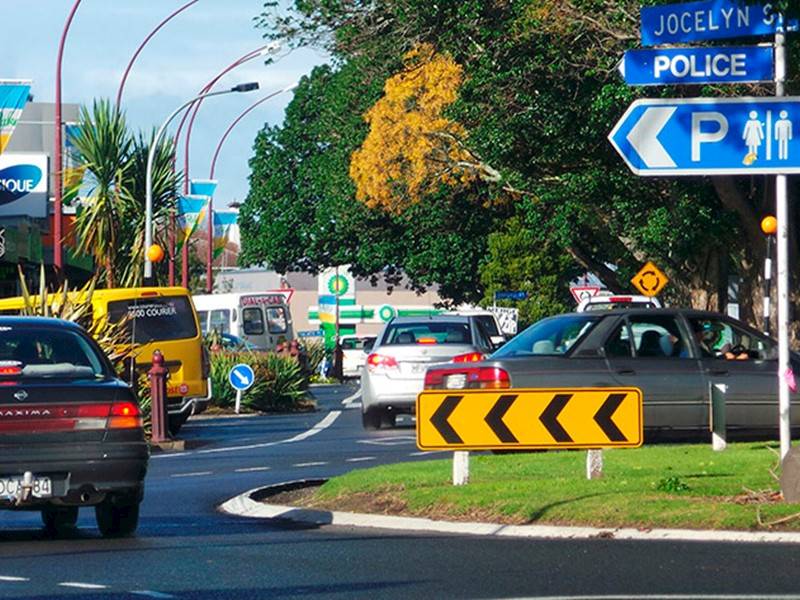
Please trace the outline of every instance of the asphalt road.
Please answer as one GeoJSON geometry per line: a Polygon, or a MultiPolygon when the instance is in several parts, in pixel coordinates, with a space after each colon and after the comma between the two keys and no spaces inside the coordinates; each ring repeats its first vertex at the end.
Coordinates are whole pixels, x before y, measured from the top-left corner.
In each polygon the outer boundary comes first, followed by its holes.
{"type": "Polygon", "coordinates": [[[411,423],[397,429],[366,433],[361,428],[358,402],[341,403],[356,391],[354,386],[316,389],[320,409],[313,413],[273,416],[190,420],[181,433],[190,448],[186,453],[155,455],[151,461],[139,532],[135,539],[103,540],[97,532],[92,510],[82,511],[77,530],[66,539],[48,539],[43,534],[38,513],[0,513],[0,597],[49,598],[400,598],[600,597],[760,597],[784,595],[800,597],[800,548],[792,545],[649,542],[501,539],[437,534],[427,535],[338,527],[298,527],[230,516],[216,511],[221,502],[252,488],[298,479],[326,477],[370,465],[431,458],[416,451],[411,423]]]}

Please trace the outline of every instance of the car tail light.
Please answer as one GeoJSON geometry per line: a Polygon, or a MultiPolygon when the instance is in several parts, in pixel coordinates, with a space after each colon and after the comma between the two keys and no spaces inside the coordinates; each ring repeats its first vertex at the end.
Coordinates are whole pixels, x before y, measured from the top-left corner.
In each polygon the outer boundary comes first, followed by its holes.
{"type": "Polygon", "coordinates": [[[143,292],[139,295],[142,297],[152,297],[160,295],[155,291],[150,291],[148,292],[143,292]]]}
{"type": "Polygon", "coordinates": [[[373,353],[367,357],[366,363],[368,368],[372,371],[380,369],[388,369],[392,368],[397,369],[399,366],[395,358],[390,356],[373,353]]]}
{"type": "Polygon", "coordinates": [[[22,363],[18,361],[0,361],[0,376],[8,377],[9,376],[16,376],[22,374],[22,363]]]}
{"type": "Polygon", "coordinates": [[[483,361],[485,357],[482,353],[478,352],[471,352],[453,357],[451,362],[458,363],[465,363],[478,362],[483,361]]]}
{"type": "Polygon", "coordinates": [[[608,300],[612,303],[628,303],[632,302],[632,298],[627,296],[623,296],[619,297],[615,296],[613,296],[608,300]]]}
{"type": "Polygon", "coordinates": [[[436,338],[434,337],[422,337],[415,340],[419,344],[436,344],[438,343],[436,338]]]}
{"type": "Polygon", "coordinates": [[[120,402],[112,404],[110,414],[108,421],[108,429],[126,429],[139,428],[143,426],[143,419],[139,408],[134,402],[120,402]]]}
{"type": "Polygon", "coordinates": [[[126,401],[112,404],[104,403],[96,403],[80,405],[54,405],[48,404],[17,406],[6,408],[0,408],[0,433],[31,432],[54,432],[82,430],[126,429],[141,428],[143,424],[141,412],[135,403],[126,401]]]}
{"type": "Polygon", "coordinates": [[[509,375],[505,370],[497,367],[462,367],[460,368],[436,368],[430,369],[426,372],[424,389],[506,389],[511,387],[509,375]]]}

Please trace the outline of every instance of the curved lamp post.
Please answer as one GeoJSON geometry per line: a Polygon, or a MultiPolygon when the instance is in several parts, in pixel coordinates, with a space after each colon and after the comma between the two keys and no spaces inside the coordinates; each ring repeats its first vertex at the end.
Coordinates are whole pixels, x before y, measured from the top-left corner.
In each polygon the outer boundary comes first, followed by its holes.
{"type": "Polygon", "coordinates": [[[179,14],[200,0],[191,0],[177,9],[159,23],[144,39],[134,53],[125,70],[121,79],[117,93],[116,100],[116,107],[120,106],[124,87],[131,69],[143,49],[156,33],[171,20],[179,14]]]}
{"type": "MultiPolygon", "coordinates": [[[[207,92],[226,74],[240,65],[260,56],[274,53],[279,50],[280,45],[276,43],[271,43],[245,54],[225,68],[204,86],[198,93],[201,94],[207,92]]],[[[188,288],[188,265],[189,261],[188,244],[183,244],[181,252],[181,285],[188,288]]],[[[188,135],[187,138],[187,154],[184,165],[185,166],[184,175],[183,190],[184,194],[188,194],[189,190],[188,155],[188,135]]],[[[189,115],[189,110],[183,116],[177,128],[175,138],[177,143],[180,139],[182,129],[189,115]]]]}
{"type": "Polygon", "coordinates": [[[53,241],[53,255],[54,265],[59,273],[59,277],[63,276],[62,219],[63,179],[62,170],[63,166],[62,149],[63,142],[62,133],[62,118],[61,77],[63,53],[67,34],[76,11],[81,0],[75,0],[64,26],[58,47],[55,82],[55,102],[54,113],[55,129],[54,136],[55,140],[54,157],[55,173],[53,241]]]}
{"type": "MultiPolygon", "coordinates": [[[[254,103],[244,111],[231,123],[222,136],[214,152],[209,173],[209,179],[214,179],[216,163],[222,147],[227,138],[235,126],[248,114],[257,107],[266,101],[282,93],[292,91],[297,87],[298,83],[294,83],[287,87],[269,94],[254,103]]],[[[207,212],[210,225],[208,229],[207,240],[207,268],[206,289],[207,293],[212,293],[213,287],[213,272],[212,268],[213,258],[213,210],[210,198],[207,212]]]]}
{"type": "MultiPolygon", "coordinates": [[[[249,92],[259,88],[258,83],[253,82],[236,85],[229,89],[213,92],[207,92],[199,95],[184,103],[172,112],[162,124],[152,141],[149,149],[146,171],[145,235],[144,246],[148,250],[152,245],[152,168],[156,149],[168,125],[176,115],[196,101],[208,97],[238,92],[249,92]]],[[[144,264],[144,278],[146,284],[152,277],[152,262],[146,253],[144,264]]]]}

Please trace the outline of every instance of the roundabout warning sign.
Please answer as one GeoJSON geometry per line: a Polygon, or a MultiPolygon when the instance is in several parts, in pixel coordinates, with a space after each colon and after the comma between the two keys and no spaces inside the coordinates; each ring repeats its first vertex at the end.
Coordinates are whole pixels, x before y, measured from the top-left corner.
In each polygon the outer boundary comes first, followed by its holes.
{"type": "Polygon", "coordinates": [[[631,282],[642,295],[650,297],[657,296],[669,281],[668,277],[662,272],[658,268],[654,263],[648,261],[632,279],[631,282]]]}

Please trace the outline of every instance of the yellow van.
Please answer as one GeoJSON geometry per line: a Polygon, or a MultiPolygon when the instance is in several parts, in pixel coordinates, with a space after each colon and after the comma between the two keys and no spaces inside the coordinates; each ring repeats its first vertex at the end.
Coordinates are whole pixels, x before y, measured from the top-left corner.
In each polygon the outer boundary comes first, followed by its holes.
{"type": "MultiPolygon", "coordinates": [[[[167,407],[170,433],[176,433],[192,413],[204,409],[210,398],[208,383],[209,367],[208,356],[204,347],[196,311],[188,291],[181,287],[145,287],[141,288],[116,288],[95,290],[92,295],[93,317],[96,321],[107,317],[113,322],[118,321],[127,315],[130,334],[135,345],[134,356],[137,372],[145,372],[150,368],[153,352],[160,349],[169,370],[167,407]]],[[[19,314],[24,307],[24,299],[20,297],[0,299],[0,314],[19,314]]],[[[58,294],[51,294],[52,301],[58,301],[58,294]]]]}

